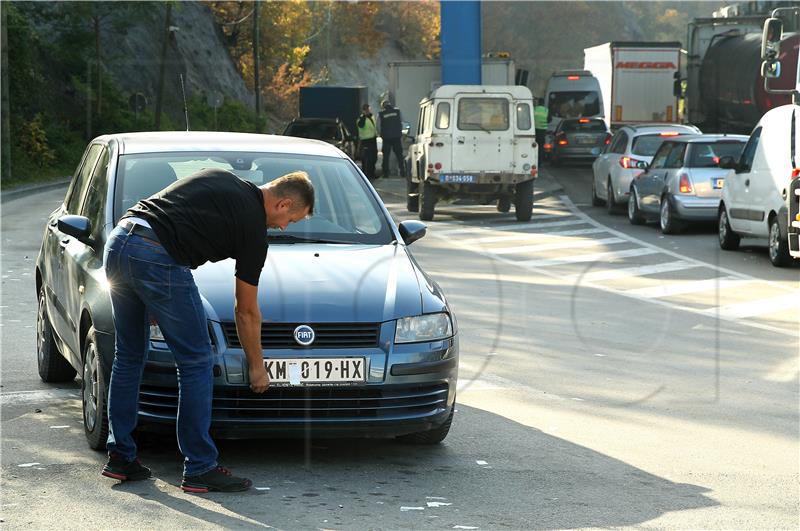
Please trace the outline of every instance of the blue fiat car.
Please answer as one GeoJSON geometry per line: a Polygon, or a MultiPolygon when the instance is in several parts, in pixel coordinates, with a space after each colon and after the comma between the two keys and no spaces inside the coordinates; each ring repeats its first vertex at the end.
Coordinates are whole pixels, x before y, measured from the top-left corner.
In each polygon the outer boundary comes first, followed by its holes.
{"type": "MultiPolygon", "coordinates": [[[[207,263],[193,271],[206,311],[215,364],[212,432],[222,437],[291,436],[340,437],[399,437],[412,443],[435,444],[446,438],[454,415],[459,349],[456,318],[439,286],[416,262],[408,247],[425,234],[425,226],[416,220],[395,224],[376,192],[350,158],[326,142],[287,137],[233,133],[163,132],[108,135],[96,138],[88,145],[61,206],[49,216],[36,266],[38,369],[44,382],[63,382],[80,376],[85,430],[90,447],[104,449],[107,435],[106,397],[114,350],[114,331],[108,286],[102,262],[105,239],[123,213],[134,203],[204,168],[223,168],[259,185],[292,171],[302,170],[310,174],[316,193],[313,217],[290,226],[285,232],[269,230],[269,252],[259,283],[264,361],[272,382],[267,392],[259,395],[249,390],[247,365],[234,322],[234,260],[207,263]]],[[[155,321],[151,321],[148,360],[140,392],[140,428],[174,428],[178,398],[177,376],[173,357],[155,321]]]]}

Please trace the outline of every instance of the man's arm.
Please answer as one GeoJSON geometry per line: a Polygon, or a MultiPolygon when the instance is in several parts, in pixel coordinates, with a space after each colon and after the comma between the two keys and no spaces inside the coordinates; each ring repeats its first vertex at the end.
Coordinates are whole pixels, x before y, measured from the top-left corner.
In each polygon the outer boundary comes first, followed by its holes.
{"type": "Polygon", "coordinates": [[[258,303],[258,288],[236,277],[235,296],[235,318],[238,336],[245,352],[249,368],[250,388],[257,393],[265,392],[270,383],[263,360],[263,353],[261,345],[261,315],[258,303]]]}

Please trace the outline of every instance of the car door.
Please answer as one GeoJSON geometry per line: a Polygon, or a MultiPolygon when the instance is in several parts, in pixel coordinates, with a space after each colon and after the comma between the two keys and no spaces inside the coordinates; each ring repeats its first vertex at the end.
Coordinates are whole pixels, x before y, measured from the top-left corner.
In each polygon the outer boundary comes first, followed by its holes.
{"type": "Polygon", "coordinates": [[[411,172],[412,178],[422,180],[425,174],[425,168],[422,167],[424,154],[424,149],[428,139],[425,133],[425,118],[427,110],[430,108],[430,103],[421,105],[418,120],[418,127],[415,142],[410,148],[411,172]]]}
{"type": "Polygon", "coordinates": [[[652,212],[659,212],[660,197],[664,181],[667,171],[665,167],[668,157],[673,148],[673,142],[664,142],[659,148],[654,156],[651,166],[644,172],[636,177],[636,189],[639,196],[639,201],[640,207],[643,211],[652,212]]]}
{"type": "Polygon", "coordinates": [[[513,160],[513,131],[511,127],[510,109],[511,105],[510,97],[504,94],[457,94],[454,105],[456,128],[452,152],[452,170],[457,173],[487,171],[510,171],[513,160]]]}
{"type": "Polygon", "coordinates": [[[597,193],[601,197],[607,196],[606,183],[610,177],[613,189],[618,189],[620,185],[620,173],[623,169],[620,161],[623,155],[626,153],[629,141],[629,135],[624,131],[619,131],[615,136],[607,152],[604,156],[604,160],[602,172],[597,175],[596,186],[597,193]]]}
{"type": "Polygon", "coordinates": [[[65,214],[78,214],[81,208],[89,180],[103,148],[98,144],[92,144],[87,148],[80,168],[74,177],[61,208],[54,212],[48,221],[48,240],[46,261],[49,265],[52,282],[52,308],[49,314],[52,318],[52,324],[58,336],[64,341],[74,332],[75,325],[69,317],[67,306],[67,293],[65,289],[66,272],[64,257],[67,248],[73,240],[72,237],[60,231],[58,227],[58,219],[65,214]]]}
{"type": "Polygon", "coordinates": [[[91,279],[93,270],[95,274],[102,272],[104,220],[106,199],[108,187],[107,176],[109,153],[107,148],[103,147],[90,179],[86,183],[81,206],[76,213],[90,219],[94,245],[90,245],[70,236],[62,254],[63,268],[63,295],[67,318],[71,326],[71,333],[63,338],[74,352],[80,352],[79,326],[81,315],[81,303],[87,284],[91,279]]]}
{"type": "Polygon", "coordinates": [[[655,190],[659,197],[659,202],[662,195],[667,192],[673,192],[678,190],[678,186],[679,176],[683,167],[687,147],[687,143],[681,142],[676,142],[670,152],[665,162],[665,170],[660,190],[656,182],[655,190]]]}
{"type": "Polygon", "coordinates": [[[726,177],[724,194],[729,222],[734,231],[749,234],[752,230],[752,223],[750,219],[752,204],[752,200],[750,192],[753,164],[763,128],[757,127],[750,136],[741,154],[736,170],[726,177]]]}

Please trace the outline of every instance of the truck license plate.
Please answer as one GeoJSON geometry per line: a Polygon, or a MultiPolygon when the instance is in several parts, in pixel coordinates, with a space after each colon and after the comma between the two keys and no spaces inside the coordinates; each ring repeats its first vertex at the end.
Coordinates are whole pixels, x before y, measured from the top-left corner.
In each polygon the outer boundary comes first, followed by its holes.
{"type": "Polygon", "coordinates": [[[316,384],[347,384],[364,383],[366,379],[366,361],[364,357],[355,358],[327,358],[287,359],[265,359],[264,363],[271,383],[295,385],[316,384]]]}
{"type": "Polygon", "coordinates": [[[459,174],[441,174],[440,177],[440,182],[447,183],[475,183],[475,175],[459,174]]]}

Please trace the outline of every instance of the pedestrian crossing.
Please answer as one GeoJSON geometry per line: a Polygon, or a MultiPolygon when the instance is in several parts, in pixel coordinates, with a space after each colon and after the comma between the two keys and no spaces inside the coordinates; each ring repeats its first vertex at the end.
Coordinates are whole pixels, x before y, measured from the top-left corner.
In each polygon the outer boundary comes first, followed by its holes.
{"type": "MultiPolygon", "coordinates": [[[[752,277],[639,240],[625,233],[603,225],[578,209],[567,196],[544,198],[536,203],[533,218],[528,222],[508,223],[508,215],[491,216],[482,209],[483,219],[466,214],[468,207],[461,206],[454,212],[444,213],[429,225],[428,234],[451,245],[573,285],[597,289],[719,320],[734,322],[798,338],[800,333],[800,283],[774,282],[752,277]]],[[[402,205],[389,203],[386,207],[400,218],[412,217],[402,205]]]]}

